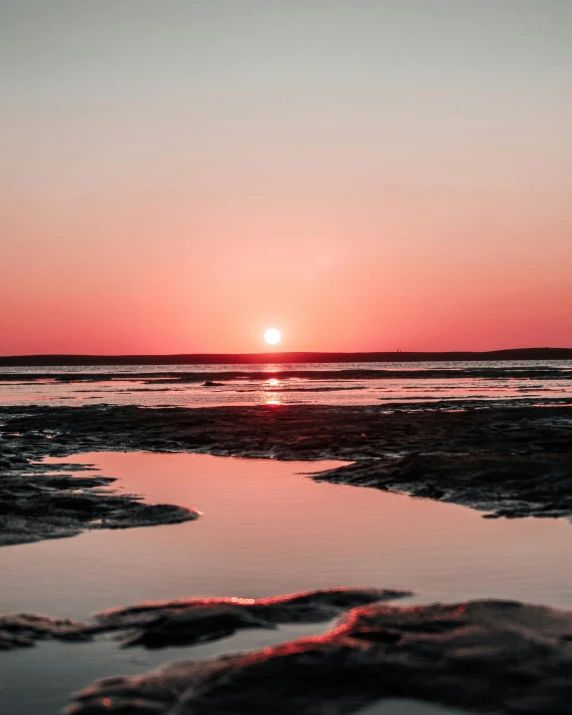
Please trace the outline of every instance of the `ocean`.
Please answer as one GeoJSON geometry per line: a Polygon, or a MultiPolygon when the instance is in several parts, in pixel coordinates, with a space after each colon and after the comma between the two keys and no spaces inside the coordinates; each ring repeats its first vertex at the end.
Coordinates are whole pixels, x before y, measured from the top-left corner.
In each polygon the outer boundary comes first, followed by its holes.
{"type": "Polygon", "coordinates": [[[229,365],[155,366],[130,365],[118,366],[4,368],[0,370],[0,405],[39,404],[77,406],[98,404],[137,405],[148,407],[196,407],[298,404],[356,405],[378,405],[388,410],[403,409],[474,409],[502,405],[518,406],[533,405],[572,404],[572,361],[436,362],[402,363],[352,363],[229,365]]]}

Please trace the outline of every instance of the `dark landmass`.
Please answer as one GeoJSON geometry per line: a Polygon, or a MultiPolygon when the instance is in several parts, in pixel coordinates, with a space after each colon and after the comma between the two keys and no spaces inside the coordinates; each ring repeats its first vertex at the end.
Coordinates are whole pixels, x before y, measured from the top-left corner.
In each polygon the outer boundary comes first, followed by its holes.
{"type": "Polygon", "coordinates": [[[315,479],[356,486],[373,487],[420,497],[452,502],[487,512],[487,518],[507,517],[512,518],[531,516],[542,517],[566,517],[572,514],[572,451],[540,455],[528,450],[521,454],[499,453],[477,455],[436,451],[388,458],[377,458],[356,462],[348,466],[321,473],[315,479]]]}
{"type": "MultiPolygon", "coordinates": [[[[77,477],[66,474],[54,474],[54,465],[32,463],[37,450],[26,451],[26,440],[3,435],[0,445],[0,546],[31,542],[47,539],[73,536],[87,529],[120,528],[148,526],[170,523],[177,523],[198,518],[198,513],[180,506],[168,505],[146,505],[133,495],[120,495],[103,489],[116,480],[100,476],[77,477]]],[[[84,465],[58,465],[57,471],[85,471],[84,465]]]]}
{"type": "MultiPolygon", "coordinates": [[[[248,371],[242,370],[169,372],[171,371],[129,373],[114,371],[50,373],[51,372],[15,373],[0,372],[0,382],[25,383],[41,380],[56,383],[73,383],[129,380],[150,385],[176,385],[182,383],[199,383],[206,387],[227,386],[228,381],[240,381],[263,382],[271,378],[285,381],[291,379],[320,380],[419,379],[458,379],[463,378],[507,380],[505,379],[572,380],[572,370],[551,364],[546,366],[508,367],[481,367],[377,369],[339,369],[295,370],[297,369],[248,371]]],[[[287,389],[292,392],[292,385],[288,385],[287,389]]],[[[324,389],[340,389],[338,386],[324,389]]]]}
{"type": "Polygon", "coordinates": [[[102,405],[78,408],[35,406],[1,408],[0,414],[0,525],[0,545],[70,535],[86,528],[113,528],[180,521],[196,518],[196,513],[176,506],[143,504],[132,496],[122,496],[101,490],[110,481],[100,477],[47,476],[53,466],[33,464],[47,456],[61,457],[87,451],[190,451],[216,454],[296,460],[337,459],[353,463],[315,476],[328,481],[383,489],[465,505],[503,517],[555,517],[572,515],[572,408],[556,406],[548,408],[518,407],[456,412],[389,412],[374,406],[327,406],[309,405],[197,408],[146,408],[102,405]]]}
{"type": "Polygon", "coordinates": [[[322,636],[297,640],[260,651],[221,657],[204,661],[182,661],[142,676],[106,678],[78,694],[74,703],[66,711],[67,715],[208,715],[326,715],[345,715],[381,699],[391,697],[413,698],[478,712],[537,715],[569,715],[572,698],[572,613],[516,602],[487,600],[448,605],[435,605],[400,608],[377,603],[355,608],[331,631],[322,636]]]}
{"type": "Polygon", "coordinates": [[[37,641],[49,639],[68,641],[87,641],[100,634],[116,632],[123,636],[122,646],[139,645],[151,649],[173,646],[194,645],[227,637],[240,630],[255,628],[272,629],[279,625],[299,623],[319,623],[331,620],[352,608],[378,601],[394,600],[412,595],[409,591],[373,589],[350,589],[338,588],[260,599],[215,598],[207,599],[182,599],[175,601],[139,604],[98,614],[91,623],[31,614],[0,615],[0,650],[34,646],[37,641]]]}
{"type": "Polygon", "coordinates": [[[79,366],[102,365],[173,365],[196,364],[260,364],[295,363],[391,362],[450,361],[547,360],[572,360],[572,348],[546,348],[525,348],[478,352],[463,351],[453,352],[352,352],[270,352],[246,354],[188,354],[166,355],[116,355],[112,356],[92,355],[36,355],[0,357],[0,367],[37,366],[79,366]]]}
{"type": "Polygon", "coordinates": [[[0,651],[13,650],[13,649],[33,646],[37,641],[51,639],[66,641],[73,641],[90,640],[91,636],[89,624],[75,620],[49,617],[36,614],[23,613],[25,614],[0,615],[0,651]]]}
{"type": "Polygon", "coordinates": [[[53,639],[74,641],[81,640],[88,640],[80,635],[83,630],[88,628],[88,624],[69,619],[52,618],[35,614],[16,614],[12,615],[0,615],[0,651],[32,646],[39,640],[53,639]]]}

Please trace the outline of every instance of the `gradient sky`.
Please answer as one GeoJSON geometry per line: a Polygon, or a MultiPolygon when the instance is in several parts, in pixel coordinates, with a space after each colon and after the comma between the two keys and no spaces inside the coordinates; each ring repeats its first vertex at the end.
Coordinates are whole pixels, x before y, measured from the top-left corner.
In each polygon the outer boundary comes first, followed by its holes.
{"type": "Polygon", "coordinates": [[[262,332],[271,325],[283,330],[283,350],[443,350],[572,345],[572,1],[563,0],[0,0],[0,354],[83,353],[251,352],[263,349],[262,332]]]}

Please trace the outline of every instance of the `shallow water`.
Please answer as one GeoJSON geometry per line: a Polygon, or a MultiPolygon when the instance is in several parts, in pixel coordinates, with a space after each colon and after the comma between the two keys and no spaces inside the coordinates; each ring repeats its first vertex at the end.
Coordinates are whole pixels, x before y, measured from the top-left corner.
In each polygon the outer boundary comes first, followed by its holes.
{"type": "MultiPolygon", "coordinates": [[[[241,459],[190,454],[123,453],[93,453],[52,461],[96,464],[106,476],[120,477],[119,489],[144,495],[148,502],[166,502],[192,506],[203,512],[200,520],[177,525],[112,531],[94,531],[72,538],[1,548],[0,553],[2,580],[0,612],[35,611],[52,615],[84,618],[94,611],[141,601],[196,596],[264,596],[332,586],[412,588],[417,594],[403,603],[461,600],[480,597],[508,598],[572,608],[572,575],[568,566],[572,543],[572,528],[566,520],[490,520],[467,508],[368,489],[316,482],[300,472],[331,468],[336,462],[284,462],[241,459]]],[[[247,631],[229,639],[195,648],[173,648],[153,653],[137,650],[121,651],[109,638],[92,644],[43,643],[33,650],[2,654],[4,682],[0,694],[0,711],[16,715],[54,715],[72,691],[104,675],[144,672],[166,661],[265,646],[328,628],[323,626],[290,626],[271,632],[247,631]]],[[[379,715],[430,715],[436,709],[400,702],[382,704],[379,715]]]]}
{"type": "Polygon", "coordinates": [[[436,363],[359,363],[235,365],[131,366],[3,368],[0,372],[0,405],[42,404],[75,406],[99,404],[194,407],[271,404],[387,405],[390,410],[393,404],[425,402],[427,408],[439,402],[460,401],[469,405],[506,404],[548,404],[558,400],[572,403],[572,361],[538,361],[460,362],[436,363]],[[402,374],[397,378],[342,378],[342,373],[354,371],[398,371],[402,374]],[[222,374],[216,385],[205,387],[201,376],[214,372],[222,374]],[[419,379],[416,375],[423,370],[436,371],[435,377],[419,379]],[[309,379],[303,376],[305,372],[324,373],[324,377],[309,379]],[[244,375],[237,379],[230,379],[237,370],[244,375]],[[179,383],[182,372],[189,375],[189,379],[179,383]],[[488,371],[487,376],[476,376],[480,371],[488,371]],[[77,381],[78,374],[85,376],[85,380],[77,381]],[[297,377],[286,376],[295,370],[297,377]],[[512,377],[505,374],[507,370],[512,370],[512,377]],[[15,375],[22,379],[6,379],[15,375]]]}
{"type": "Polygon", "coordinates": [[[420,601],[498,596],[572,608],[572,575],[567,565],[572,546],[572,528],[567,520],[539,519],[491,520],[468,508],[369,489],[313,481],[305,473],[334,467],[336,462],[286,462],[218,457],[203,454],[93,453],[49,461],[98,465],[104,475],[120,478],[118,489],[143,495],[149,503],[165,502],[194,507],[203,513],[199,521],[149,528],[93,531],[71,538],[1,548],[0,568],[3,575],[2,610],[35,610],[55,615],[82,617],[96,610],[146,599],[222,595],[258,597],[331,586],[373,586],[415,589],[420,601]]]}

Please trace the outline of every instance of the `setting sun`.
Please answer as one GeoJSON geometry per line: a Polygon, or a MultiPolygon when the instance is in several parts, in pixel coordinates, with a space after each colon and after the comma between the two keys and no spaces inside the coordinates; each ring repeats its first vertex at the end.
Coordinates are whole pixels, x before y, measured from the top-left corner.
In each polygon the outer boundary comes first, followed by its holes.
{"type": "Polygon", "coordinates": [[[271,345],[277,344],[281,339],[281,335],[280,331],[274,328],[269,328],[264,334],[264,338],[265,342],[271,345]]]}

